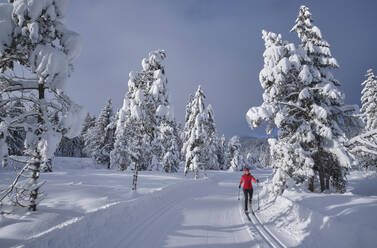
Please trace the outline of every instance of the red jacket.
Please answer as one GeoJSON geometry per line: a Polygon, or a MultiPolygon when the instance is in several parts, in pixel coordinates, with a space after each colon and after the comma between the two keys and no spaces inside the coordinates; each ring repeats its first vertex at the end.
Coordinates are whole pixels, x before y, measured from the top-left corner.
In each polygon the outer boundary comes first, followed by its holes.
{"type": "Polygon", "coordinates": [[[241,186],[243,182],[244,184],[243,188],[246,189],[252,189],[252,185],[251,181],[253,180],[256,184],[257,181],[250,173],[248,174],[243,174],[241,178],[241,180],[239,186],[241,186]]]}

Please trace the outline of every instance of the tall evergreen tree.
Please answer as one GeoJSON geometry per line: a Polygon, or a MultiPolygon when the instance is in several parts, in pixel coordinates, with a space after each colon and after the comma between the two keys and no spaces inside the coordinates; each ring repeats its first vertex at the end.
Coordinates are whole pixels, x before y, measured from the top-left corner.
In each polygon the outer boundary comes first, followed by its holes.
{"type": "Polygon", "coordinates": [[[83,123],[81,132],[80,137],[80,141],[82,148],[82,155],[85,157],[90,157],[90,152],[85,145],[86,141],[85,140],[88,136],[87,137],[87,133],[89,129],[94,127],[95,126],[96,118],[94,115],[92,118],[88,112],[83,123]]]}
{"type": "Polygon", "coordinates": [[[189,121],[191,114],[192,103],[194,99],[194,97],[191,93],[186,104],[185,115],[185,124],[182,130],[181,137],[183,145],[182,144],[181,152],[181,156],[184,160],[186,156],[186,148],[184,144],[187,143],[190,136],[189,135],[185,135],[191,132],[191,127],[187,124],[189,121]]]}
{"type": "Polygon", "coordinates": [[[59,145],[54,155],[56,156],[63,157],[83,157],[83,152],[82,154],[83,148],[83,144],[81,141],[80,137],[69,138],[63,137],[61,140],[59,145]]]}
{"type": "Polygon", "coordinates": [[[264,121],[268,121],[268,132],[272,131],[275,126],[279,129],[277,140],[270,139],[271,153],[274,164],[298,182],[308,181],[309,190],[314,190],[315,175],[318,175],[322,191],[329,188],[330,180],[338,191],[345,192],[345,169],[349,168],[351,161],[343,145],[346,140],[346,135],[338,124],[339,116],[343,114],[344,106],[344,96],[338,89],[339,84],[331,74],[330,69],[338,67],[335,59],[331,57],[328,43],[322,39],[319,29],[311,24],[311,15],[307,8],[302,6],[293,31],[297,31],[302,42],[301,46],[297,49],[294,45],[281,41],[281,36],[271,33],[263,32],[266,48],[264,55],[265,59],[265,65],[260,74],[260,81],[264,90],[262,106],[250,109],[247,115],[251,127],[259,126],[264,121]]]}
{"type": "MultiPolygon", "coordinates": [[[[174,148],[179,149],[179,135],[176,122],[173,116],[172,108],[170,106],[167,85],[168,82],[165,74],[164,61],[166,57],[166,52],[162,50],[158,50],[149,53],[149,57],[142,60],[142,71],[138,72],[131,72],[128,84],[129,90],[125,97],[124,103],[119,113],[119,118],[116,126],[114,150],[111,152],[112,162],[122,169],[126,169],[132,162],[140,170],[161,168],[166,171],[174,172],[178,165],[168,166],[170,169],[165,169],[164,158],[167,152],[174,148]],[[172,139],[177,142],[177,146],[171,144],[172,139]]],[[[178,154],[179,151],[171,152],[171,154],[178,154]]],[[[171,165],[174,159],[168,159],[171,165]]]]}
{"type": "Polygon", "coordinates": [[[365,123],[365,131],[371,131],[377,129],[377,78],[374,74],[372,69],[369,69],[366,76],[367,78],[362,84],[363,87],[361,101],[362,105],[361,109],[362,115],[362,117],[365,123]]]}
{"type": "MultiPolygon", "coordinates": [[[[344,95],[339,89],[340,84],[332,75],[331,70],[339,67],[336,59],[332,57],[329,44],[322,37],[320,29],[312,24],[311,14],[309,10],[306,6],[301,6],[298,17],[294,26],[291,31],[296,31],[301,41],[301,46],[306,52],[311,61],[311,72],[313,79],[311,80],[310,87],[312,98],[308,105],[312,107],[315,111],[316,115],[312,116],[311,126],[316,126],[315,138],[317,143],[318,151],[314,156],[315,164],[315,168],[318,172],[322,191],[329,188],[329,179],[339,192],[345,192],[345,185],[346,181],[345,174],[350,165],[350,160],[348,155],[343,146],[347,139],[346,134],[339,124],[344,120],[343,116],[346,116],[343,109],[349,107],[344,105],[344,95]]],[[[313,179],[309,187],[312,188],[313,179]]]]}
{"type": "Polygon", "coordinates": [[[307,64],[310,60],[305,54],[303,50],[298,49],[293,45],[282,40],[281,36],[270,32],[262,31],[266,49],[264,53],[264,68],[261,70],[259,78],[261,85],[264,90],[263,97],[264,101],[261,106],[251,108],[246,115],[251,128],[259,127],[264,121],[268,123],[266,131],[269,135],[276,126],[278,129],[278,138],[270,141],[272,158],[275,169],[280,168],[297,181],[301,182],[314,175],[314,171],[313,167],[314,163],[311,157],[311,143],[313,140],[313,135],[308,124],[305,120],[310,115],[309,111],[300,106],[300,102],[305,103],[307,97],[310,97],[307,85],[311,78],[307,64]]]}
{"type": "Polygon", "coordinates": [[[368,69],[366,76],[367,78],[362,84],[363,87],[361,101],[362,105],[361,110],[361,116],[364,123],[365,123],[363,131],[358,135],[352,138],[348,143],[349,149],[351,153],[355,154],[358,160],[360,165],[365,168],[372,167],[377,167],[377,109],[376,111],[377,103],[377,78],[373,73],[372,69],[368,69]]]}
{"type": "Polygon", "coordinates": [[[185,161],[186,163],[184,172],[185,176],[189,170],[193,170],[195,178],[198,178],[199,174],[199,169],[202,168],[206,176],[206,168],[208,161],[208,149],[207,142],[208,138],[207,125],[207,116],[206,109],[204,103],[205,96],[200,86],[199,86],[192,101],[189,103],[190,107],[189,114],[185,123],[185,141],[183,145],[183,154],[185,154],[185,161]]]}
{"type": "Polygon", "coordinates": [[[112,101],[109,99],[97,118],[93,127],[88,129],[85,138],[85,144],[86,148],[90,155],[97,163],[102,164],[106,164],[109,169],[110,167],[110,152],[113,146],[113,134],[112,129],[108,126],[111,124],[113,116],[112,101]]]}
{"type": "Polygon", "coordinates": [[[228,159],[226,155],[227,155],[227,144],[226,139],[224,135],[222,135],[218,142],[217,154],[219,165],[220,170],[224,170],[228,168],[228,159]]]}
{"type": "Polygon", "coordinates": [[[170,125],[167,123],[162,123],[159,127],[160,138],[159,139],[160,143],[163,144],[163,151],[161,165],[162,163],[162,169],[163,171],[168,173],[173,172],[177,172],[179,168],[180,159],[179,138],[174,127],[170,125]]]}
{"type": "Polygon", "coordinates": [[[127,93],[122,106],[119,110],[117,114],[118,117],[116,125],[115,134],[115,138],[114,147],[110,154],[110,162],[112,167],[117,166],[121,170],[125,170],[131,163],[128,151],[127,150],[128,146],[127,139],[130,134],[132,130],[130,116],[131,116],[130,111],[129,101],[127,99],[127,93]]]}
{"type": "Polygon", "coordinates": [[[215,121],[213,109],[210,103],[207,107],[207,123],[206,127],[208,136],[207,144],[208,150],[207,158],[208,162],[208,168],[214,170],[218,170],[220,169],[218,153],[219,145],[219,140],[217,136],[216,124],[215,121]]]}

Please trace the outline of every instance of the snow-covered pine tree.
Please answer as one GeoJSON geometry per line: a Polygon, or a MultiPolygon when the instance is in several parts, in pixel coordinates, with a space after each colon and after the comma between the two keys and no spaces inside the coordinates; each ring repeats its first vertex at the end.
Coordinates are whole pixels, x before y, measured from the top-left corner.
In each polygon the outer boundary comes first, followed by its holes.
{"type": "Polygon", "coordinates": [[[198,178],[199,174],[199,170],[201,167],[204,171],[205,176],[206,174],[206,165],[208,162],[207,158],[208,150],[207,144],[208,136],[206,125],[207,123],[207,116],[206,109],[204,103],[205,96],[200,86],[199,86],[192,101],[190,103],[189,101],[190,109],[185,113],[189,113],[186,119],[185,126],[185,137],[183,146],[182,150],[185,158],[185,163],[186,163],[184,171],[185,175],[187,174],[189,170],[192,170],[196,179],[198,178]]]}
{"type": "Polygon", "coordinates": [[[282,40],[281,36],[271,32],[267,32],[263,30],[262,37],[265,41],[264,66],[260,73],[259,80],[264,91],[263,96],[264,101],[260,107],[252,107],[247,113],[246,118],[251,128],[259,127],[264,122],[268,122],[266,131],[269,135],[276,126],[278,129],[278,139],[270,139],[272,163],[276,171],[280,168],[297,181],[301,182],[314,175],[313,164],[310,154],[310,145],[303,145],[311,142],[312,134],[309,127],[305,121],[307,110],[299,106],[299,98],[304,99],[307,95],[307,81],[310,79],[311,75],[307,73],[310,69],[305,64],[309,62],[309,58],[305,54],[303,50],[298,49],[293,45],[282,40]],[[302,129],[301,133],[298,131],[302,129]]]}
{"type": "Polygon", "coordinates": [[[105,164],[110,169],[110,152],[112,149],[114,141],[113,140],[113,133],[110,127],[113,118],[112,102],[110,98],[98,116],[93,127],[88,129],[85,136],[85,146],[91,157],[99,164],[105,164]]]}
{"type": "MultiPolygon", "coordinates": [[[[312,77],[310,88],[314,88],[316,96],[320,98],[319,100],[314,100],[326,105],[326,110],[330,121],[329,126],[332,130],[332,131],[342,144],[346,142],[346,139],[340,137],[345,135],[348,139],[358,134],[361,130],[361,124],[359,118],[354,116],[359,112],[359,107],[356,105],[344,105],[345,95],[339,90],[340,82],[335,79],[331,71],[340,67],[339,66],[336,59],[332,56],[329,43],[323,39],[320,29],[317,26],[313,25],[312,15],[307,6],[301,6],[295,24],[291,30],[291,32],[296,32],[301,42],[300,45],[304,50],[312,62],[308,63],[312,77]]],[[[346,169],[349,167],[349,163],[348,159],[345,159],[346,163],[342,163],[342,167],[346,169]]],[[[338,151],[343,154],[344,155],[344,151],[338,151]]]]}
{"type": "Polygon", "coordinates": [[[186,105],[185,114],[185,122],[184,126],[182,130],[181,137],[182,142],[181,155],[181,156],[184,160],[186,156],[186,149],[184,145],[186,143],[187,143],[190,136],[189,134],[191,131],[191,127],[187,124],[189,120],[191,114],[191,110],[193,99],[194,101],[194,96],[191,94],[190,94],[186,105]]]}
{"type": "Polygon", "coordinates": [[[180,159],[180,151],[181,145],[178,127],[173,112],[172,108],[170,105],[169,95],[167,86],[168,82],[165,72],[163,61],[166,57],[166,52],[162,50],[158,50],[149,54],[148,64],[156,64],[153,73],[153,81],[149,90],[153,101],[155,114],[156,132],[152,145],[152,152],[158,159],[160,164],[162,164],[162,170],[166,172],[175,172],[178,170],[180,159]]]}
{"type": "MultiPolygon", "coordinates": [[[[25,112],[14,118],[5,118],[0,125],[5,130],[13,130],[22,127],[26,132],[26,137],[24,154],[29,158],[26,165],[19,173],[30,173],[25,181],[19,182],[18,177],[9,188],[1,192],[0,202],[8,195],[18,204],[22,206],[28,206],[30,210],[35,211],[39,200],[39,190],[43,183],[39,181],[40,169],[42,163],[51,159],[62,136],[73,137],[80,131],[79,127],[83,118],[81,108],[73,103],[64,93],[64,86],[72,71],[72,62],[79,54],[81,50],[80,36],[76,33],[67,29],[64,24],[64,19],[67,9],[68,0],[34,1],[18,1],[0,5],[0,71],[0,85],[1,105],[17,100],[22,102],[25,107],[25,112]]],[[[2,134],[10,133],[6,131],[2,134]]]]}
{"type": "Polygon", "coordinates": [[[352,163],[344,147],[346,136],[344,130],[340,127],[339,122],[344,120],[345,112],[350,107],[344,105],[344,96],[339,89],[339,82],[332,76],[331,69],[338,67],[337,62],[331,55],[328,43],[324,41],[318,28],[312,25],[311,15],[307,7],[302,6],[292,31],[297,31],[302,43],[297,50],[293,44],[282,42],[280,36],[264,32],[264,37],[266,46],[265,57],[265,65],[260,74],[260,81],[265,91],[263,95],[264,102],[262,106],[250,109],[247,115],[248,122],[253,127],[259,126],[262,121],[268,121],[268,132],[275,126],[279,128],[278,139],[269,141],[271,148],[271,155],[274,165],[280,168],[297,182],[307,181],[309,189],[313,191],[315,175],[319,176],[321,191],[329,189],[330,181],[339,193],[345,191],[345,173],[352,163]]]}
{"type": "Polygon", "coordinates": [[[220,169],[218,153],[219,145],[219,140],[217,136],[216,124],[215,121],[213,109],[210,103],[207,107],[207,121],[206,126],[208,137],[207,141],[208,155],[207,153],[208,159],[207,157],[208,163],[207,168],[213,170],[218,170],[220,169]]]}
{"type": "Polygon", "coordinates": [[[71,138],[62,137],[62,138],[58,147],[54,154],[55,156],[62,157],[83,157],[82,151],[83,147],[80,137],[76,137],[69,139],[71,138]]]}
{"type": "Polygon", "coordinates": [[[161,121],[157,129],[157,136],[154,143],[152,144],[153,154],[157,157],[158,162],[161,166],[161,169],[165,172],[178,172],[179,164],[181,160],[181,155],[180,153],[182,145],[177,124],[174,119],[170,120],[164,119],[166,120],[161,121]],[[168,164],[165,163],[168,162],[168,164]]]}
{"type": "Polygon", "coordinates": [[[224,134],[223,134],[219,140],[218,142],[217,155],[219,163],[219,166],[220,170],[225,170],[229,167],[228,164],[229,164],[227,156],[227,142],[225,137],[224,134]]]}
{"type": "Polygon", "coordinates": [[[363,87],[361,100],[362,106],[360,110],[362,113],[362,118],[365,123],[365,131],[369,131],[376,130],[377,128],[377,78],[374,74],[372,69],[368,69],[366,76],[367,78],[362,84],[363,87]]]}
{"type": "Polygon", "coordinates": [[[377,78],[374,74],[372,69],[368,69],[366,76],[367,78],[362,84],[363,87],[361,101],[362,105],[361,110],[361,115],[363,120],[365,124],[362,133],[350,139],[348,146],[349,149],[352,154],[355,154],[359,161],[360,166],[368,169],[368,167],[377,167],[377,100],[377,78]]]}
{"type": "Polygon", "coordinates": [[[128,93],[127,93],[123,102],[122,106],[119,110],[117,114],[118,118],[116,123],[115,136],[114,147],[110,154],[110,159],[111,167],[117,166],[121,171],[126,170],[131,163],[130,157],[127,148],[128,148],[127,139],[130,134],[132,130],[131,121],[130,117],[131,117],[130,107],[128,99],[128,93]]]}
{"type": "Polygon", "coordinates": [[[244,169],[246,165],[244,158],[240,150],[241,148],[240,138],[238,136],[234,136],[229,140],[228,145],[228,149],[229,158],[228,156],[230,168],[227,168],[231,171],[240,171],[244,169]]]}
{"type": "Polygon", "coordinates": [[[89,129],[94,127],[96,119],[96,115],[92,117],[88,112],[83,123],[81,133],[79,139],[80,137],[80,141],[82,149],[82,156],[85,157],[90,157],[90,153],[85,146],[85,138],[87,137],[87,133],[89,129]]]}
{"type": "MultiPolygon", "coordinates": [[[[312,79],[310,84],[312,99],[307,105],[311,105],[314,110],[311,125],[316,125],[315,136],[318,148],[315,158],[315,167],[318,172],[322,191],[329,188],[330,178],[333,184],[339,192],[344,192],[346,180],[345,173],[351,165],[350,159],[344,147],[347,140],[345,132],[340,125],[347,116],[347,112],[351,106],[344,105],[344,95],[339,89],[340,84],[332,75],[331,70],[339,67],[336,59],[332,57],[329,44],[322,37],[320,29],[312,24],[311,14],[309,10],[306,6],[301,6],[298,17],[294,26],[291,31],[296,31],[301,41],[301,46],[306,52],[311,61],[311,69],[312,79]]],[[[354,112],[359,111],[354,108],[354,112]]]]}
{"type": "MultiPolygon", "coordinates": [[[[129,90],[125,97],[123,105],[119,112],[119,119],[116,126],[116,135],[114,149],[111,153],[112,163],[116,164],[122,169],[127,169],[130,163],[138,164],[137,169],[141,170],[150,169],[151,165],[155,167],[163,163],[164,157],[167,152],[173,146],[165,140],[174,140],[178,143],[177,150],[180,146],[179,135],[177,127],[169,101],[169,96],[167,86],[167,79],[165,74],[164,61],[167,53],[163,50],[158,50],[149,53],[149,57],[142,60],[142,71],[138,72],[131,72],[128,84],[129,90]],[[151,162],[154,157],[154,163],[151,162]],[[165,131],[169,128],[169,132],[165,131]],[[143,143],[139,142],[143,139],[143,143]]],[[[173,166],[171,171],[174,171],[175,166],[173,166]]]]}
{"type": "Polygon", "coordinates": [[[163,144],[162,170],[168,173],[173,172],[177,172],[179,168],[180,159],[179,136],[177,135],[177,131],[173,128],[175,127],[166,123],[162,123],[159,127],[160,138],[159,140],[161,144],[163,144]]]}

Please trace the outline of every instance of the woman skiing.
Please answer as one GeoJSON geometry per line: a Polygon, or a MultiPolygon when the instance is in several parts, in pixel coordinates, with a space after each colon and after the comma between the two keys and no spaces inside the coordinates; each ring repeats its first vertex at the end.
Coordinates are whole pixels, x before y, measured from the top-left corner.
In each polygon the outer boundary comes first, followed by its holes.
{"type": "Polygon", "coordinates": [[[247,168],[244,169],[245,173],[242,175],[241,180],[239,185],[239,189],[241,188],[242,182],[243,184],[243,188],[245,203],[245,207],[244,209],[246,213],[248,211],[248,207],[247,202],[248,204],[248,198],[250,198],[249,201],[249,203],[251,211],[252,211],[252,207],[251,206],[252,203],[253,189],[251,180],[257,183],[259,182],[259,180],[254,178],[249,172],[249,169],[247,168]]]}

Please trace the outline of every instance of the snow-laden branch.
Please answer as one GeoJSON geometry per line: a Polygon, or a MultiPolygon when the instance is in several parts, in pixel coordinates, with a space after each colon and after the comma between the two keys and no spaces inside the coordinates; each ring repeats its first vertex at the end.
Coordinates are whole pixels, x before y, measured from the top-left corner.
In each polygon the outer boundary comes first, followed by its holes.
{"type": "Polygon", "coordinates": [[[296,108],[303,112],[307,112],[305,109],[297,105],[290,103],[283,102],[279,102],[279,104],[285,105],[296,108]]]}
{"type": "Polygon", "coordinates": [[[372,130],[357,136],[352,138],[353,139],[350,139],[348,143],[350,144],[348,145],[352,145],[353,143],[360,142],[360,140],[374,135],[377,135],[377,129],[373,129],[375,130],[372,130]]]}
{"type": "Polygon", "coordinates": [[[359,138],[357,139],[353,142],[357,142],[361,144],[362,145],[367,146],[373,148],[377,150],[377,145],[372,143],[367,140],[366,140],[359,138]]]}
{"type": "Polygon", "coordinates": [[[8,103],[22,101],[30,102],[36,104],[38,103],[38,99],[29,97],[21,96],[23,97],[11,97],[7,99],[2,100],[0,103],[0,108],[8,104],[8,103]]]}
{"type": "Polygon", "coordinates": [[[363,152],[371,154],[377,155],[377,151],[376,150],[372,150],[367,148],[363,146],[357,146],[353,148],[352,147],[351,152],[355,153],[359,152],[363,152]]]}
{"type": "Polygon", "coordinates": [[[13,191],[18,182],[19,179],[24,172],[25,171],[28,169],[29,164],[26,164],[23,168],[17,175],[15,179],[11,185],[6,189],[1,191],[0,194],[1,194],[0,197],[0,202],[13,191]]]}
{"type": "Polygon", "coordinates": [[[9,77],[4,75],[5,74],[0,74],[0,90],[3,92],[11,92],[25,90],[38,90],[39,88],[39,81],[36,79],[29,79],[16,77],[15,79],[9,77]]]}

